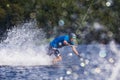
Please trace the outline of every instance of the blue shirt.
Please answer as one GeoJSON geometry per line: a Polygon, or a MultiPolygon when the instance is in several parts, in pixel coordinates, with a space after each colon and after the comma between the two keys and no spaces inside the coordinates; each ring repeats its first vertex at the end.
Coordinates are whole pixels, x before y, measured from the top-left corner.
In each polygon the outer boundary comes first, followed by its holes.
{"type": "Polygon", "coordinates": [[[59,48],[65,46],[67,46],[62,42],[67,41],[69,44],[74,45],[74,44],[75,43],[70,41],[70,37],[67,35],[63,36],[60,36],[54,39],[54,40],[50,42],[50,46],[54,48],[59,48]]]}

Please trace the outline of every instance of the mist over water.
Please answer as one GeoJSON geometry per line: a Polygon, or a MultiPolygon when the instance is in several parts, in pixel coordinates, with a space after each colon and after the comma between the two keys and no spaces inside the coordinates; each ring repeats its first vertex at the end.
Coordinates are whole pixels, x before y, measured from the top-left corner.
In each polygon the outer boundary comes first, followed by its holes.
{"type": "Polygon", "coordinates": [[[19,26],[13,28],[13,29],[8,31],[8,35],[6,40],[5,40],[1,43],[0,44],[0,65],[6,65],[17,66],[21,65],[24,66],[29,65],[27,66],[31,65],[33,66],[36,65],[50,65],[51,63],[51,59],[50,57],[46,55],[46,46],[49,44],[45,43],[45,35],[43,31],[41,30],[43,29],[38,29],[34,26],[37,26],[33,23],[35,22],[31,22],[29,23],[25,23],[21,25],[17,25],[19,26]]]}

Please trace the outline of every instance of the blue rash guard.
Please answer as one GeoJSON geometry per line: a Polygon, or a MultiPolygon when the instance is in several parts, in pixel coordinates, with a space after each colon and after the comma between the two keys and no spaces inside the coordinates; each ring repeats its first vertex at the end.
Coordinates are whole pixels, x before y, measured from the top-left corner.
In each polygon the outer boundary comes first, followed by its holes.
{"type": "Polygon", "coordinates": [[[54,40],[50,42],[50,46],[54,48],[59,48],[65,46],[67,46],[62,42],[67,41],[69,44],[74,45],[74,44],[75,43],[70,41],[70,37],[67,35],[63,36],[60,36],[54,39],[54,40]]]}

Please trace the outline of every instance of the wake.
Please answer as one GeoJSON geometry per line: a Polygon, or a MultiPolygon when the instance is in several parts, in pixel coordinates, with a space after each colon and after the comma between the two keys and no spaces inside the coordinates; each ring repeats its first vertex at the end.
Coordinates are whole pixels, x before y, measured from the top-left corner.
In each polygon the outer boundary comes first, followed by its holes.
{"type": "Polygon", "coordinates": [[[13,29],[8,31],[7,38],[7,39],[0,43],[0,65],[4,65],[19,66],[26,66],[43,65],[50,65],[51,63],[51,58],[45,54],[47,53],[46,51],[46,47],[47,45],[45,41],[46,41],[45,39],[45,35],[43,31],[41,30],[43,29],[39,29],[35,27],[36,25],[32,22],[28,23],[24,23],[23,25],[18,25],[18,26],[13,28],[13,29]]]}

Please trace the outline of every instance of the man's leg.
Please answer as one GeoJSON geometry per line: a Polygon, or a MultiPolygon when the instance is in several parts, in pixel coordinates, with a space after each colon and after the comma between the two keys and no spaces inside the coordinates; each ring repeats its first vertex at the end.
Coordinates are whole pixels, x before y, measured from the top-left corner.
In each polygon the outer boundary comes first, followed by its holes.
{"type": "Polygon", "coordinates": [[[56,57],[53,61],[53,65],[54,64],[62,60],[62,57],[58,50],[55,50],[55,53],[54,53],[56,57]]]}
{"type": "Polygon", "coordinates": [[[62,56],[60,56],[62,55],[58,56],[53,60],[53,64],[55,64],[60,61],[62,60],[62,56]]]}
{"type": "Polygon", "coordinates": [[[51,46],[49,46],[48,49],[48,53],[47,53],[50,57],[53,53],[54,55],[54,51],[55,52],[51,46]]]}

